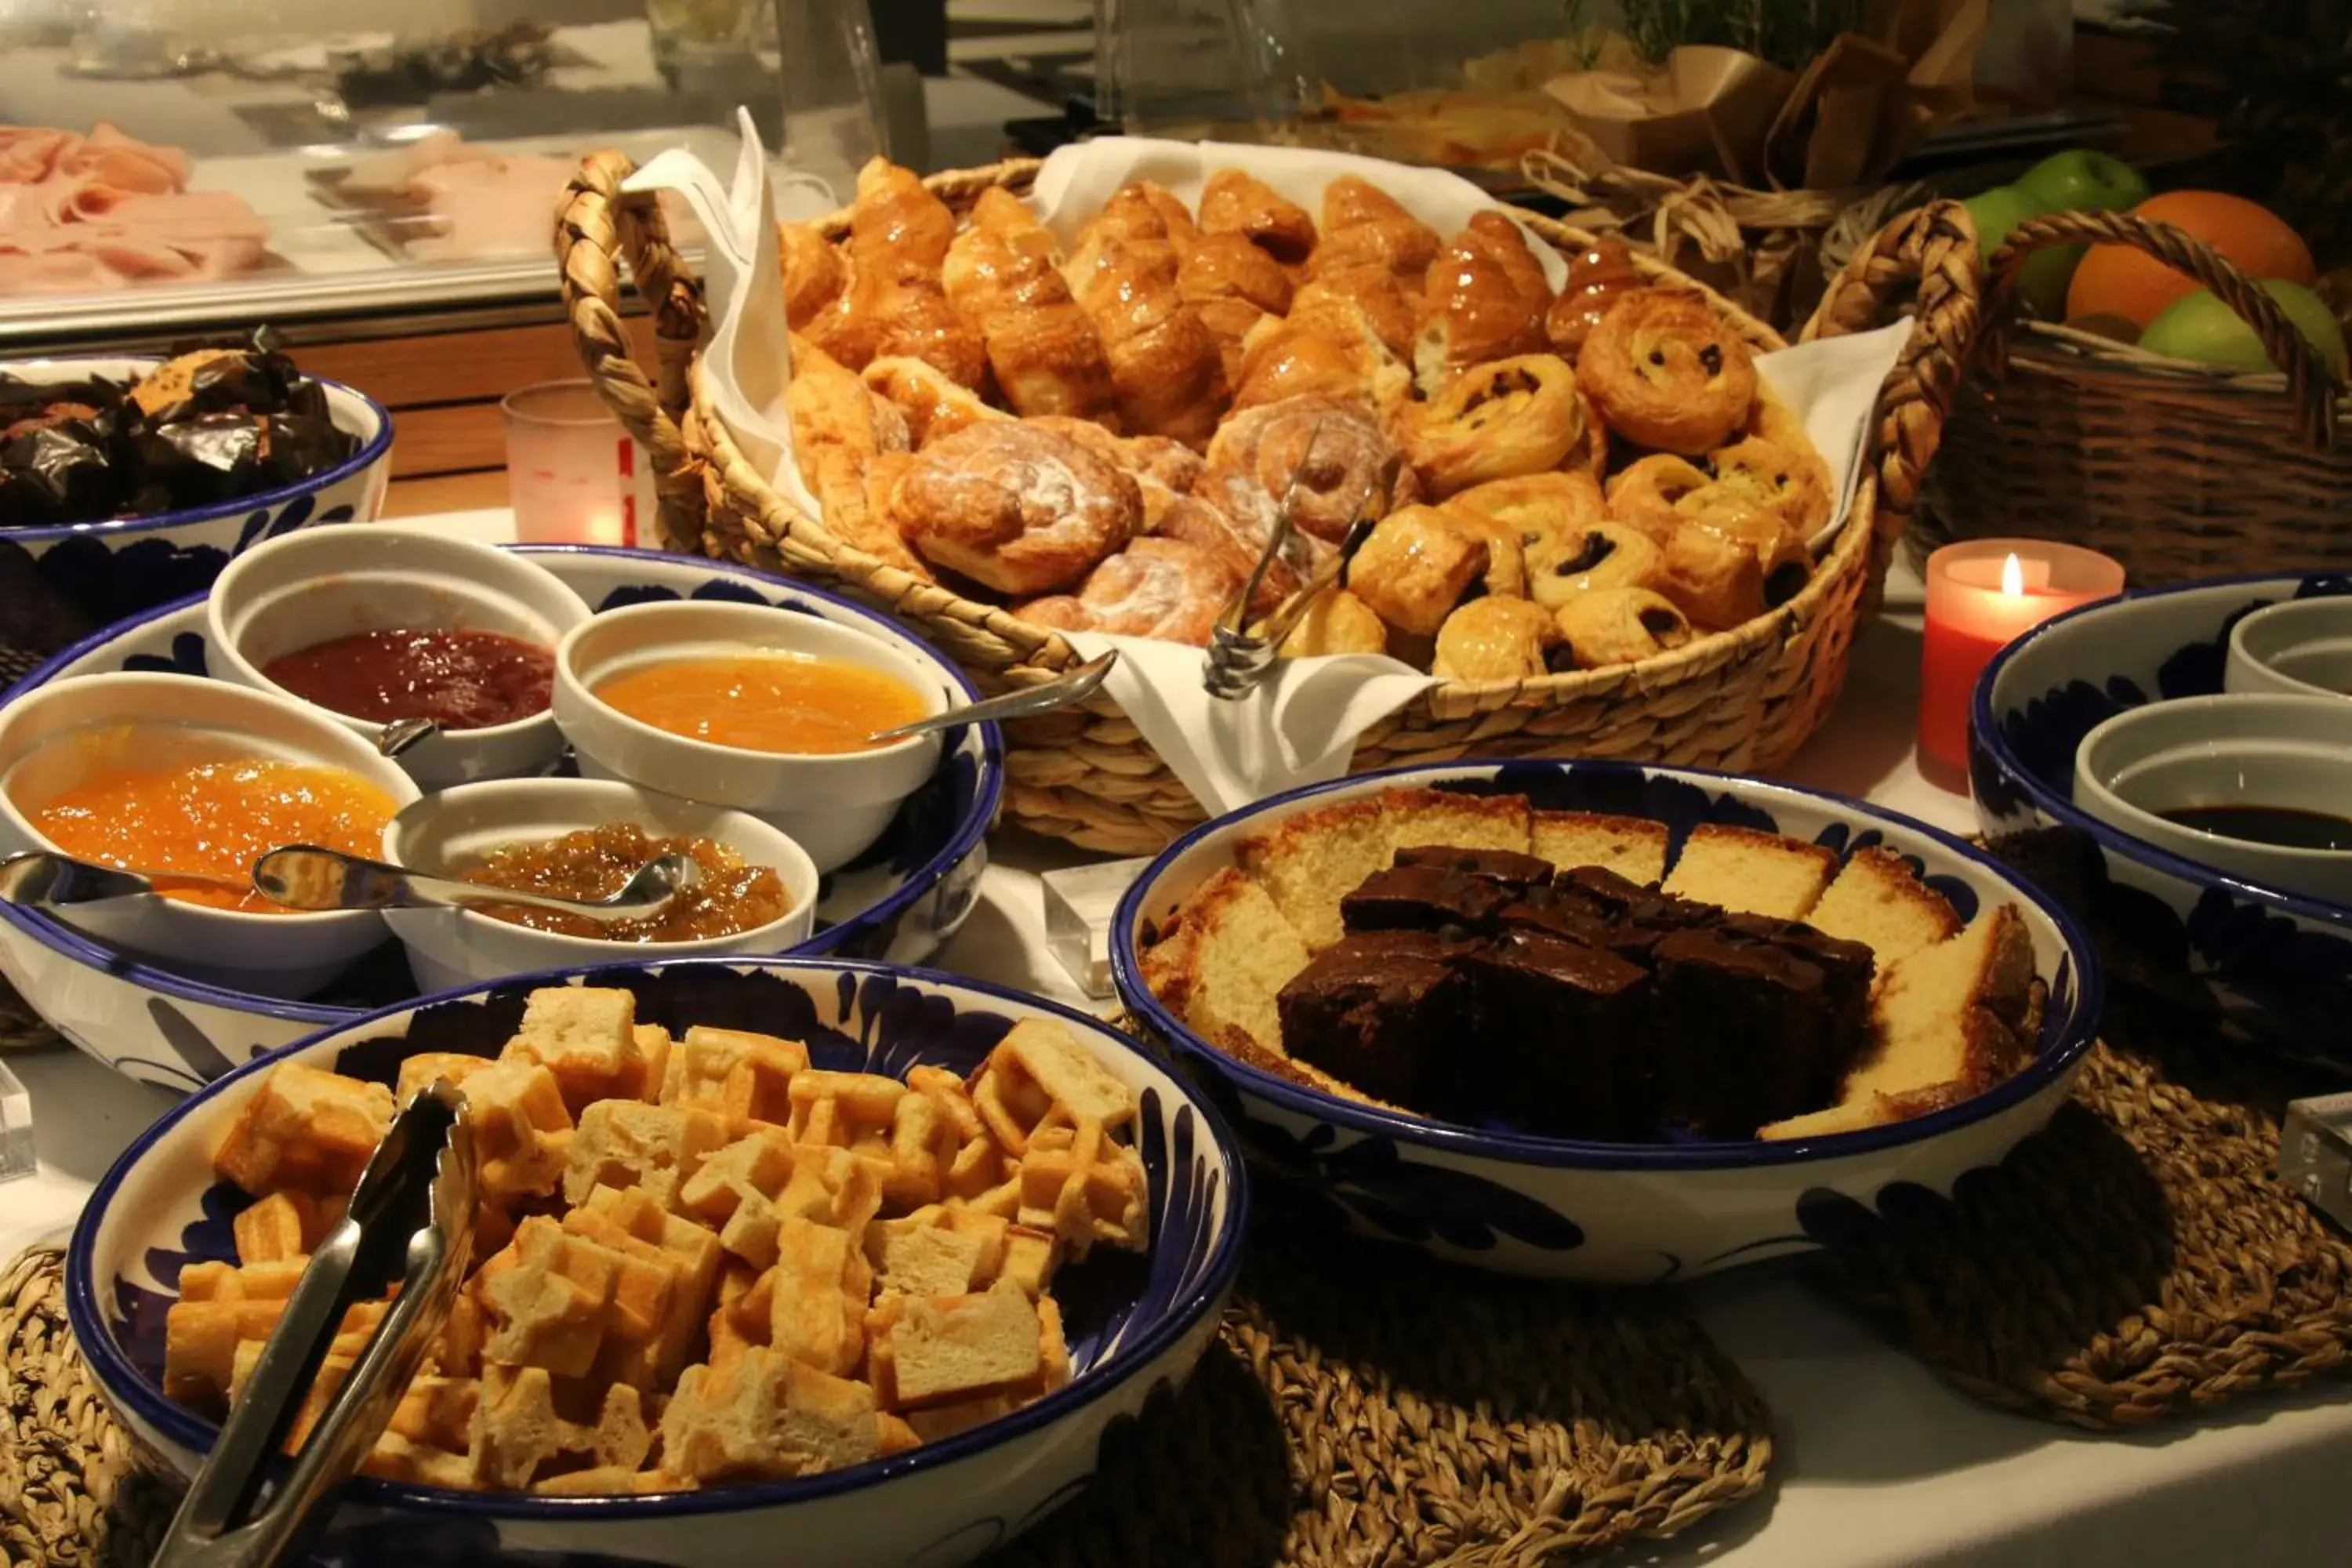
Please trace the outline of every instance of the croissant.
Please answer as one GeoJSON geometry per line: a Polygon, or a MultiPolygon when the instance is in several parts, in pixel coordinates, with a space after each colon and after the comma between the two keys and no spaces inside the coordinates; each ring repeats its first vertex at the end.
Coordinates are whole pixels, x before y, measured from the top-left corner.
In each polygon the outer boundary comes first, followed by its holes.
{"type": "Polygon", "coordinates": [[[1381,190],[1356,175],[1344,175],[1330,184],[1324,195],[1321,241],[1301,272],[1308,287],[1354,300],[1363,308],[1391,350],[1402,355],[1412,352],[1425,276],[1439,249],[1439,236],[1381,190]]]}
{"type": "Polygon", "coordinates": [[[985,404],[979,395],[925,361],[908,356],[879,357],[868,363],[861,377],[868,391],[895,406],[905,419],[912,445],[919,449],[930,441],[978,423],[1006,419],[1012,416],[985,404]]]}
{"type": "Polygon", "coordinates": [[[1396,416],[1411,395],[1411,374],[1388,349],[1360,305],[1327,293],[1309,299],[1313,286],[1301,289],[1287,319],[1262,321],[1244,342],[1242,380],[1234,397],[1234,411],[1307,395],[1355,399],[1371,406],[1387,418],[1396,416]]]}
{"type": "Polygon", "coordinates": [[[1078,303],[1097,330],[1108,363],[1121,420],[1132,431],[1169,436],[1194,446],[1205,445],[1230,397],[1217,340],[1179,292],[1177,259],[1164,223],[1141,194],[1130,185],[1118,194],[1083,234],[1067,272],[1078,303]]]}
{"type": "Polygon", "coordinates": [[[877,156],[869,160],[857,174],[846,247],[849,260],[858,275],[888,282],[908,275],[937,277],[956,230],[955,217],[941,200],[925,187],[918,174],[877,156]]]}
{"type": "Polygon", "coordinates": [[[1139,265],[1154,272],[1164,271],[1172,282],[1178,270],[1177,233],[1192,233],[1189,217],[1182,231],[1172,230],[1163,212],[1164,204],[1152,195],[1156,188],[1144,182],[1131,182],[1114,192],[1100,212],[1081,227],[1064,270],[1075,293],[1083,302],[1091,278],[1108,265],[1115,251],[1123,263],[1139,265]]]}
{"type": "Polygon", "coordinates": [[[1238,234],[1202,235],[1180,247],[1182,256],[1178,276],[1179,292],[1217,339],[1228,384],[1239,380],[1244,342],[1250,330],[1269,316],[1281,316],[1292,307],[1293,286],[1287,273],[1264,251],[1238,234]]]}
{"type": "Polygon", "coordinates": [[[1180,246],[1198,237],[1201,232],[1190,210],[1180,197],[1156,183],[1138,180],[1129,184],[1160,217],[1170,237],[1180,246]]]}
{"type": "Polygon", "coordinates": [[[861,370],[877,356],[905,355],[924,359],[966,386],[979,386],[987,366],[980,331],[948,302],[940,285],[940,266],[954,235],[954,217],[912,173],[878,158],[870,160],[858,175],[846,246],[847,286],[806,321],[807,336],[849,370],[861,370]]]}
{"type": "Polygon", "coordinates": [[[951,244],[941,274],[947,298],[964,320],[980,323],[986,361],[1007,404],[1018,413],[1106,419],[1116,417],[1116,400],[1109,365],[1099,336],[1056,267],[1054,237],[1010,194],[992,186],[974,207],[973,226],[951,244]]]}
{"type": "Polygon", "coordinates": [[[1481,211],[1445,247],[1427,270],[1414,350],[1415,374],[1423,395],[1434,397],[1462,369],[1489,361],[1546,351],[1549,345],[1545,321],[1551,300],[1548,282],[1516,225],[1499,214],[1481,211]]]}
{"type": "Polygon", "coordinates": [[[823,526],[839,541],[929,581],[930,576],[889,522],[867,505],[866,473],[883,455],[908,451],[910,443],[906,423],[894,405],[873,395],[859,377],[805,338],[792,340],[793,374],[786,391],[786,406],[793,424],[796,466],[823,507],[823,526]]]}
{"type": "Polygon", "coordinates": [[[1199,226],[1204,235],[1238,234],[1278,262],[1291,267],[1305,262],[1317,245],[1317,227],[1311,216],[1264,182],[1238,169],[1227,168],[1212,174],[1204,184],[1200,202],[1199,226]]]}
{"type": "Polygon", "coordinates": [[[982,385],[989,367],[980,330],[951,305],[936,279],[908,277],[882,291],[870,306],[869,318],[874,330],[873,357],[901,356],[919,359],[935,367],[960,385],[972,389],[982,385]]]}
{"type": "Polygon", "coordinates": [[[795,223],[779,224],[780,256],[788,324],[793,331],[801,331],[842,293],[846,282],[846,267],[841,252],[809,225],[795,223]]]}

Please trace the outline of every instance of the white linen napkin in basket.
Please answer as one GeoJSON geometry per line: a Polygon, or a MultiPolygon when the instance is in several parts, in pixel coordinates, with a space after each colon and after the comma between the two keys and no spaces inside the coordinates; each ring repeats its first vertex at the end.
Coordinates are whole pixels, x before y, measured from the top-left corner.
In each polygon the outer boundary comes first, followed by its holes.
{"type": "Polygon", "coordinates": [[[1246,699],[1229,700],[1211,697],[1203,686],[1204,650],[1180,643],[1071,631],[1063,637],[1087,658],[1115,648],[1120,655],[1103,687],[1208,814],[1216,816],[1286,788],[1339,778],[1348,771],[1359,735],[1435,683],[1433,678],[1384,656],[1360,655],[1278,659],[1263,685],[1246,699]]]}

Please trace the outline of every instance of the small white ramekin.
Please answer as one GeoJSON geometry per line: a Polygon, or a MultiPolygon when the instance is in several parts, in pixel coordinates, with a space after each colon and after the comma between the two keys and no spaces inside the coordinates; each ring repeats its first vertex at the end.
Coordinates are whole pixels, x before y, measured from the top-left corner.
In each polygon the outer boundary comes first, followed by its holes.
{"type": "Polygon", "coordinates": [[[2271,605],[2242,616],[2230,630],[2223,689],[2230,693],[2268,693],[2333,697],[2340,701],[2352,695],[2352,596],[2321,596],[2271,605]]]}

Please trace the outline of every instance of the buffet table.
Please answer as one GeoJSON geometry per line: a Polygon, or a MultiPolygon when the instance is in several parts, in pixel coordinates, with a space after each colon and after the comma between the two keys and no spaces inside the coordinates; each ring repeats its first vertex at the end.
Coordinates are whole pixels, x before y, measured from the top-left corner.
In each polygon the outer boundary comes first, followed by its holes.
{"type": "MultiPolygon", "coordinates": [[[[2019,1564],[2330,1561],[2352,1519],[2352,1504],[2330,1501],[2338,1467],[2352,1458],[2352,1404],[2334,1386],[2236,1405],[2225,1416],[2140,1437],[2094,1436],[1996,1412],[1962,1395],[1810,1284],[1801,1268],[1765,1267],[1699,1283],[1689,1293],[1710,1335],[1753,1379],[1779,1423],[1770,1495],[1645,1552],[1646,1562],[1771,1565],[2019,1564]]],[[[1916,698],[1919,622],[1899,579],[1889,583],[1891,608],[1861,638],[1845,697],[1829,726],[1787,772],[1795,782],[1857,794],[1956,831],[1972,826],[1967,801],[1923,779],[1913,764],[1910,735],[1916,698]]],[[[41,1163],[37,1175],[0,1185],[0,1258],[68,1226],[92,1184],[170,1097],[121,1078],[68,1049],[9,1058],[31,1090],[41,1163]]],[[[1044,943],[1039,873],[1087,858],[1067,846],[1009,832],[996,839],[978,906],[938,961],[942,967],[1085,1005],[1044,943]]],[[[496,539],[511,529],[505,512],[476,512],[442,520],[453,531],[496,539]]]]}

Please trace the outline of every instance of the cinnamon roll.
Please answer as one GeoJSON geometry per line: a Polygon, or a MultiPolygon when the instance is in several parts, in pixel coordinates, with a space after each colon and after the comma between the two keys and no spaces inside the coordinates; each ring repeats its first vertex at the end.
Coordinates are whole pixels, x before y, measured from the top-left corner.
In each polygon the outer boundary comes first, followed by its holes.
{"type": "Polygon", "coordinates": [[[1223,563],[1203,550],[1177,539],[1147,537],[1135,540],[1092,569],[1076,595],[1034,601],[1013,608],[1014,615],[1063,629],[1085,630],[1205,646],[1218,616],[1240,584],[1223,563]]]}
{"type": "Polygon", "coordinates": [[[1309,395],[1239,410],[1225,420],[1210,444],[1206,459],[1210,467],[1249,478],[1276,505],[1287,495],[1296,526],[1336,545],[1359,518],[1381,516],[1391,506],[1416,499],[1412,493],[1397,494],[1398,457],[1369,407],[1355,400],[1309,395]]]}
{"type": "Polygon", "coordinates": [[[889,493],[890,518],[916,552],[933,563],[1007,595],[1031,597],[1078,582],[1101,561],[1128,543],[1140,525],[1141,501],[1135,481],[1110,463],[1064,437],[1021,420],[979,424],[934,441],[918,456],[889,493]]]}
{"type": "Polygon", "coordinates": [[[1649,288],[1624,293],[1592,331],[1577,360],[1577,381],[1610,428],[1635,445],[1690,456],[1702,455],[1720,446],[1748,419],[1758,382],[1750,352],[1728,322],[1696,294],[1649,288]]]}
{"type": "Polygon", "coordinates": [[[1403,410],[1399,418],[1402,447],[1429,493],[1442,499],[1482,482],[1550,470],[1589,449],[1589,413],[1570,367],[1554,355],[1528,354],[1480,365],[1462,374],[1433,400],[1403,410]]]}

